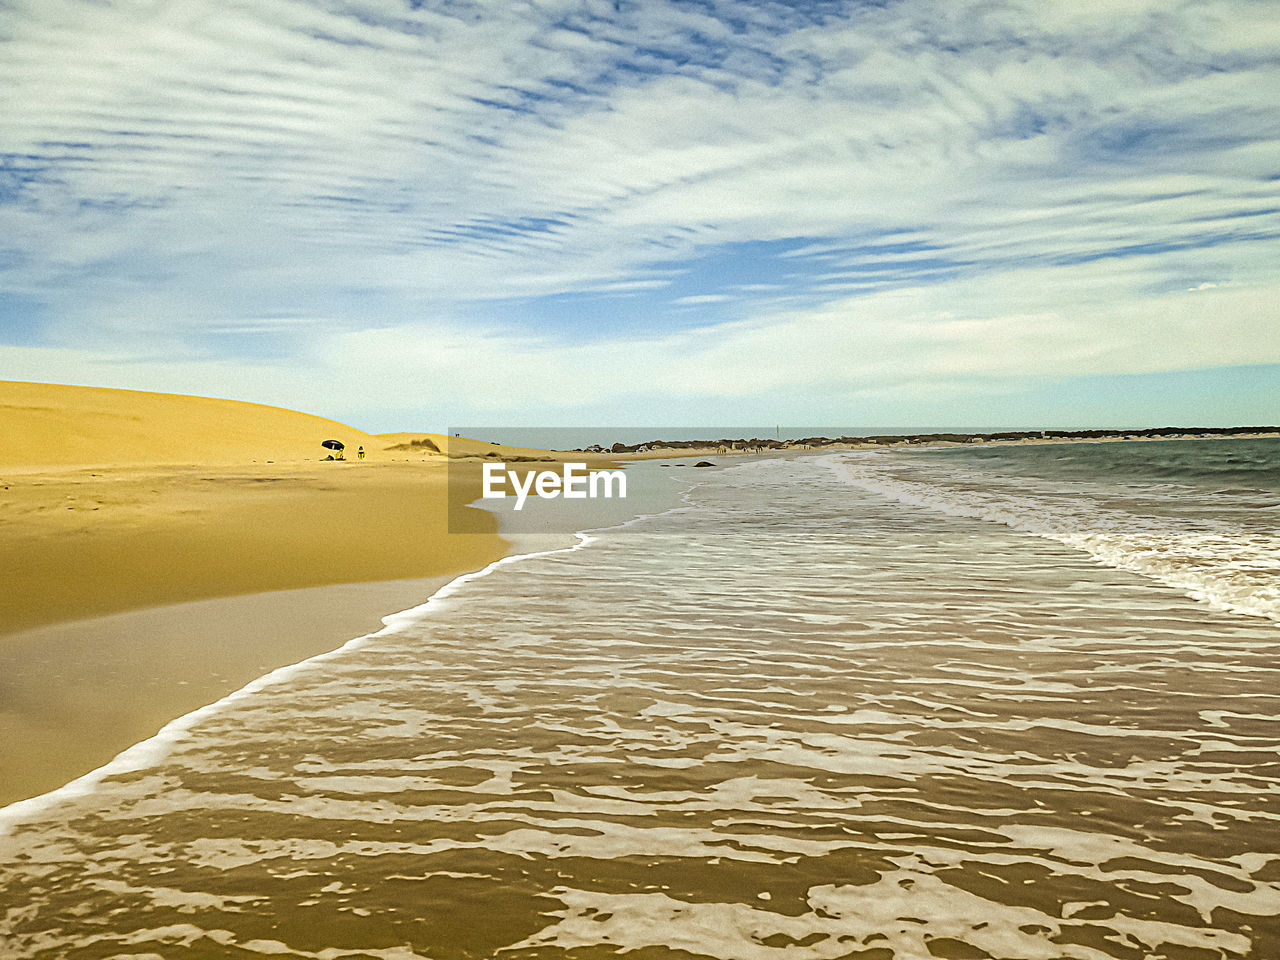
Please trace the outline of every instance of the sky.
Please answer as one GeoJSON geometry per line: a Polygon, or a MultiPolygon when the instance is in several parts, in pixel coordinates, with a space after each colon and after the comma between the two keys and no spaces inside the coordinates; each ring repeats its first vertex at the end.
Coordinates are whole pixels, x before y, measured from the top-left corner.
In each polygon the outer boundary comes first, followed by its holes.
{"type": "Polygon", "coordinates": [[[924,427],[1228,425],[1280,422],[1280,12],[1276,0],[791,0],[0,0],[0,377],[221,396],[306,410],[374,431],[447,429],[451,424],[685,426],[739,422],[924,427]]]}

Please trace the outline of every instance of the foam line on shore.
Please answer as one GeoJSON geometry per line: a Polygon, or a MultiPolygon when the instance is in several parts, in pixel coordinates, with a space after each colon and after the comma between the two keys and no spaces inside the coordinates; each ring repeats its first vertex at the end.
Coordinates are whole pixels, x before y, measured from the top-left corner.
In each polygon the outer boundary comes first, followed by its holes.
{"type": "Polygon", "coordinates": [[[952,516],[1004,524],[1013,529],[1083,551],[1102,564],[1156,581],[1221,611],[1280,622],[1280,592],[1255,576],[1239,581],[1236,570],[1224,558],[1235,560],[1247,550],[1253,563],[1261,570],[1272,545],[1249,546],[1207,533],[1192,542],[1184,532],[1149,519],[1110,511],[1107,518],[1129,525],[1107,528],[1101,514],[1090,516],[1077,512],[1054,512],[1052,505],[1032,499],[945,489],[917,479],[904,479],[874,471],[884,453],[826,455],[817,460],[844,481],[902,503],[952,516]]]}
{"type": "MultiPolygon", "coordinates": [[[[599,539],[593,533],[622,528],[649,519],[689,508],[680,506],[651,514],[641,514],[617,524],[583,529],[574,533],[578,542],[565,547],[504,556],[480,569],[459,575],[441,586],[422,604],[383,616],[381,629],[352,639],[329,651],[277,668],[219,699],[170,721],[152,736],[129,747],[104,764],[51,791],[0,807],[0,836],[9,835],[15,827],[64,802],[91,794],[98,785],[110,777],[147,768],[162,760],[201,722],[271,686],[287,681],[312,665],[330,660],[363,647],[373,640],[419,622],[468,583],[492,573],[503,566],[538,557],[571,552],[585,548],[599,539]]],[[[686,503],[691,487],[680,497],[686,503]]]]}

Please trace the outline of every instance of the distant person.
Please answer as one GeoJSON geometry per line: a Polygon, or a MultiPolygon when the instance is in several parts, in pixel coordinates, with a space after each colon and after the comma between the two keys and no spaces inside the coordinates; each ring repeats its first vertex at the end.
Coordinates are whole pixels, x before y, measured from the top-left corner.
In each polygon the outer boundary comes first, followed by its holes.
{"type": "Polygon", "coordinates": [[[363,446],[358,446],[357,456],[359,460],[363,460],[365,458],[365,454],[363,446]]]}

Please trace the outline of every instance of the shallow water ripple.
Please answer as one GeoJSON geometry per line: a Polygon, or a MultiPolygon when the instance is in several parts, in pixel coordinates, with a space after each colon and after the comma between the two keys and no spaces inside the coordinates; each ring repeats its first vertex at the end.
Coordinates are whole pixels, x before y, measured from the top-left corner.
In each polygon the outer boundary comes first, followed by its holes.
{"type": "Polygon", "coordinates": [[[856,958],[1272,958],[1280,956],[1280,672],[1274,624],[1217,612],[1160,585],[1003,526],[929,513],[858,490],[811,463],[770,462],[716,473],[692,494],[691,506],[569,552],[529,559],[470,582],[436,612],[242,701],[200,724],[161,764],[110,781],[0,840],[0,938],[6,958],[407,957],[856,958]]]}

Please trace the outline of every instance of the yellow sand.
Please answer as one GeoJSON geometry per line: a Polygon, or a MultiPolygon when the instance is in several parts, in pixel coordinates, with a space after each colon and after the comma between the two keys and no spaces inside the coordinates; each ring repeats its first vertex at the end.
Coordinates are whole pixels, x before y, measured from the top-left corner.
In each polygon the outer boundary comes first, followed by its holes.
{"type": "Polygon", "coordinates": [[[0,423],[3,427],[3,443],[0,447],[0,471],[46,467],[189,463],[218,464],[248,463],[253,461],[317,459],[327,454],[319,445],[325,439],[340,439],[354,450],[362,443],[369,450],[372,436],[336,422],[285,409],[233,401],[124,390],[0,381],[0,423]]]}
{"type": "Polygon", "coordinates": [[[274,407],[194,397],[58,385],[0,382],[0,564],[5,586],[0,593],[0,634],[60,621],[183,601],[322,585],[432,577],[477,568],[503,555],[506,547],[490,514],[463,505],[479,496],[479,468],[454,462],[451,488],[445,458],[426,449],[387,450],[397,443],[433,436],[418,434],[381,438],[332,421],[274,407]],[[325,438],[347,443],[347,462],[325,462],[325,438]],[[353,459],[362,444],[369,458],[353,459]]]}
{"type": "Polygon", "coordinates": [[[330,438],[344,443],[346,458],[355,460],[358,447],[364,446],[367,461],[393,462],[447,454],[456,457],[480,457],[495,452],[507,457],[544,455],[542,451],[508,447],[433,433],[370,434],[343,423],[282,408],[230,400],[116,389],[8,381],[0,381],[0,472],[25,472],[41,468],[167,464],[240,465],[265,462],[318,461],[330,454],[320,444],[330,438]]]}

